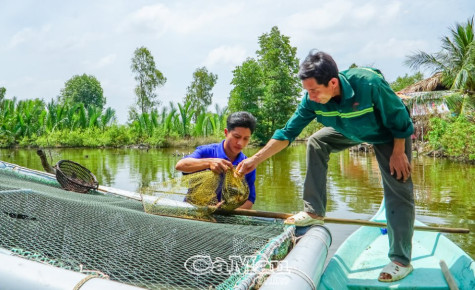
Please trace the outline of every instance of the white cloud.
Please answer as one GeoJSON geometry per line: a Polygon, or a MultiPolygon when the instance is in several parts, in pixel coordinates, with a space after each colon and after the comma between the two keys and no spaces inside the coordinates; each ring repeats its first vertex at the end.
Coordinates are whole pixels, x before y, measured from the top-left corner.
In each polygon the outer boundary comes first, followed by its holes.
{"type": "Polygon", "coordinates": [[[136,30],[143,30],[146,32],[155,32],[160,34],[164,33],[169,25],[172,24],[168,21],[172,19],[172,14],[170,10],[163,4],[155,4],[157,5],[143,7],[134,12],[129,15],[123,25],[125,29],[136,30]]]}
{"type": "Polygon", "coordinates": [[[366,30],[377,29],[380,25],[390,23],[397,17],[400,12],[400,3],[392,1],[387,3],[384,1],[372,1],[368,2],[363,5],[356,5],[354,1],[344,0],[338,0],[327,2],[317,8],[294,13],[287,17],[282,26],[292,33],[299,41],[309,37],[314,38],[323,34],[325,38],[331,37],[336,34],[339,34],[347,39],[353,39],[360,33],[366,30]]]}
{"type": "Polygon", "coordinates": [[[246,49],[240,46],[228,46],[224,45],[216,48],[209,52],[204,62],[204,65],[210,67],[217,65],[235,66],[241,64],[246,58],[246,49]]]}
{"type": "Polygon", "coordinates": [[[115,54],[110,54],[101,58],[94,66],[97,69],[103,68],[112,64],[116,61],[117,57],[117,55],[115,54]]]}
{"type": "Polygon", "coordinates": [[[378,60],[392,58],[403,58],[407,55],[416,50],[419,50],[427,45],[425,42],[420,40],[402,40],[394,38],[390,38],[389,40],[385,41],[371,41],[361,48],[358,53],[361,59],[374,60],[378,60]]]}
{"type": "Polygon", "coordinates": [[[374,6],[368,3],[360,7],[355,7],[351,12],[351,16],[355,18],[356,21],[361,22],[361,21],[366,22],[373,20],[374,20],[375,15],[377,10],[374,6]]]}
{"type": "Polygon", "coordinates": [[[194,7],[190,5],[180,5],[175,7],[171,7],[164,4],[157,4],[143,7],[129,14],[124,22],[121,26],[121,30],[138,31],[158,34],[159,36],[167,32],[171,32],[183,34],[187,34],[207,28],[212,29],[216,29],[213,24],[228,20],[233,17],[241,17],[242,5],[234,3],[221,3],[218,5],[202,5],[198,7],[194,7]]]}
{"type": "Polygon", "coordinates": [[[25,42],[31,38],[34,33],[33,34],[33,29],[29,28],[25,28],[15,34],[10,41],[9,46],[10,48],[14,48],[20,44],[24,43],[25,42]]]}
{"type": "Polygon", "coordinates": [[[333,27],[345,20],[345,18],[352,10],[353,5],[351,1],[333,1],[324,3],[321,7],[315,9],[311,9],[300,12],[295,13],[289,16],[286,22],[286,25],[299,29],[323,30],[328,29],[333,27]]]}
{"type": "Polygon", "coordinates": [[[41,43],[41,41],[51,30],[51,25],[45,25],[41,27],[37,29],[36,29],[29,27],[24,28],[14,34],[9,43],[8,47],[11,48],[15,48],[23,44],[28,43],[41,43]]]}

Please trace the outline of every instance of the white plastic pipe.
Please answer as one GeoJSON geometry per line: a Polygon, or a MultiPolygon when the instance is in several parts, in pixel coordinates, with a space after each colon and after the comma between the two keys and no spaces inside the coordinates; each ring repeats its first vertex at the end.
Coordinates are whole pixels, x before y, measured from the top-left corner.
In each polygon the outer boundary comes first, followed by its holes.
{"type": "Polygon", "coordinates": [[[319,283],[324,267],[329,248],[331,244],[331,235],[328,229],[323,226],[312,226],[307,232],[299,241],[297,244],[280,264],[277,270],[267,278],[260,289],[264,290],[293,289],[315,289],[319,283]]]}
{"type": "MultiPolygon", "coordinates": [[[[80,273],[29,260],[19,257],[10,255],[9,251],[0,249],[0,289],[17,290],[29,289],[41,290],[64,289],[74,289],[87,275],[80,273]]],[[[124,290],[143,289],[140,288],[110,280],[98,278],[92,278],[84,283],[80,288],[82,290],[101,290],[105,289],[124,290]]]]}

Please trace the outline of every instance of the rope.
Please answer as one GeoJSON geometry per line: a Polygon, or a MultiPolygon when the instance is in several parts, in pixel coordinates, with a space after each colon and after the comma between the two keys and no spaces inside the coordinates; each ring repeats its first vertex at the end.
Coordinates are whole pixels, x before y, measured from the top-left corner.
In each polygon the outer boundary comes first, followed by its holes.
{"type": "Polygon", "coordinates": [[[93,274],[89,275],[84,278],[77,283],[73,289],[74,290],[78,290],[88,281],[94,278],[98,278],[99,276],[99,274],[93,274]]]}
{"type": "Polygon", "coordinates": [[[84,269],[82,264],[79,265],[80,269],[79,273],[91,273],[76,284],[76,286],[72,289],[74,290],[78,290],[88,281],[94,278],[102,278],[109,279],[109,276],[106,274],[102,272],[94,270],[90,270],[84,269]]]}

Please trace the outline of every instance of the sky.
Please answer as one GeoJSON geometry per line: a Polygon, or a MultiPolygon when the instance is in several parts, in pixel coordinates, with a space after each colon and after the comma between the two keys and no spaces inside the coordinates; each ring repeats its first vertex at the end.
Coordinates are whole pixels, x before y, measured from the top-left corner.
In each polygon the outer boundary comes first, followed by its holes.
{"type": "MultiPolygon", "coordinates": [[[[226,106],[231,89],[232,71],[248,58],[255,58],[258,48],[258,37],[277,26],[282,34],[289,37],[291,45],[297,48],[297,57],[301,60],[314,48],[331,54],[342,71],[352,64],[375,67],[381,70],[390,83],[398,77],[414,73],[404,63],[405,57],[420,50],[431,53],[439,50],[441,37],[449,34],[449,28],[458,23],[464,23],[475,14],[475,0],[398,0],[334,0],[330,1],[314,0],[283,1],[275,0],[225,1],[184,0],[166,1],[123,0],[105,1],[98,0],[68,1],[0,0],[0,87],[6,87],[6,98],[29,99],[39,98],[48,102],[58,96],[66,81],[76,75],[94,75],[101,84],[107,101],[106,106],[114,108],[119,123],[124,124],[127,120],[129,107],[135,104],[134,89],[136,85],[130,66],[135,49],[144,46],[152,53],[157,67],[167,79],[167,83],[156,91],[163,106],[183,101],[187,87],[191,84],[193,72],[203,66],[219,77],[213,91],[213,105],[207,109],[214,111],[214,105],[226,106]]],[[[428,78],[430,72],[424,72],[428,78]]]]}

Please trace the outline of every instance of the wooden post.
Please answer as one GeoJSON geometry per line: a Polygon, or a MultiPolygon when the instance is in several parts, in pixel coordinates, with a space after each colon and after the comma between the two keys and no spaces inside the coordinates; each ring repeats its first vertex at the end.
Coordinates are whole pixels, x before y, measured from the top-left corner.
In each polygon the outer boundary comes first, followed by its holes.
{"type": "Polygon", "coordinates": [[[40,158],[42,165],[45,171],[52,174],[55,174],[55,172],[54,168],[50,165],[44,152],[40,149],[38,151],[37,149],[37,154],[40,158]]]}

